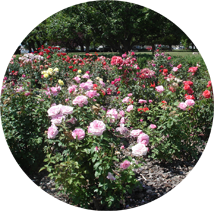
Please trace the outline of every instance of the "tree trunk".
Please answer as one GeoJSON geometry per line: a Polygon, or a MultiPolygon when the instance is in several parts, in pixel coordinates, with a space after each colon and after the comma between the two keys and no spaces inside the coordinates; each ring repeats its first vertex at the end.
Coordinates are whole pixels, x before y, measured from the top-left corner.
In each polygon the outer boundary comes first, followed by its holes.
{"type": "Polygon", "coordinates": [[[152,44],[152,55],[154,55],[155,48],[155,44],[153,42],[152,44]]]}
{"type": "Polygon", "coordinates": [[[83,45],[79,46],[81,47],[81,52],[84,52],[84,46],[83,45]]]}
{"type": "Polygon", "coordinates": [[[89,53],[89,43],[86,43],[86,53],[89,53]]]}
{"type": "Polygon", "coordinates": [[[172,44],[170,44],[169,47],[169,51],[172,51],[172,44]]]}

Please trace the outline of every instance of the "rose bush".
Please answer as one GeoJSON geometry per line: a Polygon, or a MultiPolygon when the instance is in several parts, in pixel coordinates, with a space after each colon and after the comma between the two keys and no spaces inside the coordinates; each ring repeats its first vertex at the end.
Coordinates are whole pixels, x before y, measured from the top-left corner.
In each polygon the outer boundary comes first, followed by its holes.
{"type": "Polygon", "coordinates": [[[209,136],[212,124],[213,114],[213,91],[208,72],[203,64],[195,63],[189,63],[182,59],[170,57],[161,51],[155,52],[154,58],[148,62],[148,66],[141,67],[134,52],[107,58],[103,56],[88,54],[83,58],[76,55],[71,57],[65,53],[59,52],[59,48],[42,46],[38,53],[23,55],[10,61],[3,83],[1,101],[3,127],[6,139],[11,150],[21,167],[28,169],[33,162],[40,166],[45,153],[44,165],[40,170],[47,169],[50,178],[55,180],[56,187],[62,186],[62,192],[67,193],[74,204],[84,208],[109,209],[119,209],[124,205],[125,195],[131,192],[137,186],[142,187],[135,177],[134,169],[140,168],[147,154],[154,159],[169,160],[183,157],[191,159],[198,156],[198,147],[204,148],[209,136]],[[123,142],[124,138],[128,142],[131,138],[135,142],[126,148],[123,142]],[[131,156],[125,156],[124,151],[130,150],[131,156]]]}

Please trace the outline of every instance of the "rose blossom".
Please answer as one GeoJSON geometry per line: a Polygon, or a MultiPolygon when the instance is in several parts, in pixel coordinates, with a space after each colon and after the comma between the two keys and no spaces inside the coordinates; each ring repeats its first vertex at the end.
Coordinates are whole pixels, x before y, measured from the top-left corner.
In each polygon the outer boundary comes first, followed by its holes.
{"type": "Polygon", "coordinates": [[[58,133],[58,128],[54,125],[52,125],[52,126],[48,128],[48,139],[54,139],[58,133]]]}
{"type": "Polygon", "coordinates": [[[144,144],[146,147],[148,145],[149,141],[149,136],[146,134],[145,133],[141,133],[138,137],[137,139],[137,143],[144,144]]]}
{"type": "Polygon", "coordinates": [[[150,124],[150,128],[153,129],[155,129],[157,126],[154,124],[150,124]]]}
{"type": "Polygon", "coordinates": [[[80,78],[76,76],[77,77],[72,78],[78,83],[80,83],[81,78],[80,80],[80,78]]]}
{"type": "Polygon", "coordinates": [[[67,106],[61,106],[61,114],[63,115],[72,114],[73,112],[73,107],[67,106]]]}
{"type": "Polygon", "coordinates": [[[122,117],[126,116],[125,115],[125,113],[122,109],[120,112],[119,110],[119,115],[122,117]]]}
{"type": "Polygon", "coordinates": [[[89,99],[85,96],[82,95],[78,96],[74,99],[72,103],[75,105],[79,104],[78,105],[78,106],[83,107],[83,105],[87,105],[88,104],[88,100],[86,99],[89,99]]]}
{"type": "Polygon", "coordinates": [[[107,117],[111,118],[111,122],[115,122],[116,119],[118,119],[118,113],[116,109],[111,109],[107,111],[106,116],[107,117]]]}
{"type": "Polygon", "coordinates": [[[76,128],[76,129],[72,131],[72,135],[74,138],[75,140],[76,138],[76,136],[78,140],[82,140],[85,136],[85,131],[84,130],[80,128],[76,128]]]}
{"type": "Polygon", "coordinates": [[[138,137],[142,132],[142,130],[138,129],[136,130],[132,130],[130,134],[130,135],[134,137],[138,137]]]}
{"type": "Polygon", "coordinates": [[[50,108],[49,108],[47,112],[48,112],[48,116],[51,116],[52,117],[60,113],[62,105],[60,104],[58,105],[54,105],[50,108]]]}
{"type": "Polygon", "coordinates": [[[88,133],[91,133],[93,135],[101,136],[106,129],[106,128],[105,124],[101,121],[97,120],[93,120],[95,121],[91,122],[88,128],[88,133]]]}
{"type": "Polygon", "coordinates": [[[123,116],[120,120],[120,124],[125,124],[125,118],[123,116]]]}
{"type": "Polygon", "coordinates": [[[69,93],[75,92],[77,87],[77,85],[73,85],[68,88],[69,93]]]}
{"type": "Polygon", "coordinates": [[[208,99],[211,97],[211,94],[209,90],[205,90],[203,93],[203,96],[208,99]]]}
{"type": "Polygon", "coordinates": [[[96,96],[99,96],[99,93],[97,93],[97,90],[90,90],[86,92],[86,95],[90,98],[92,98],[96,96]]]}
{"type": "Polygon", "coordinates": [[[109,172],[108,171],[108,176],[106,178],[112,181],[116,180],[116,178],[109,172]]]}
{"type": "Polygon", "coordinates": [[[54,116],[53,117],[51,120],[52,124],[56,125],[60,125],[61,124],[63,119],[65,120],[65,116],[62,115],[62,114],[58,114],[54,116]]]}
{"type": "Polygon", "coordinates": [[[139,103],[143,104],[141,103],[147,103],[147,100],[139,99],[139,103]]]}
{"type": "Polygon", "coordinates": [[[133,105],[129,105],[127,108],[127,110],[129,113],[132,109],[133,111],[133,105]]]}
{"type": "Polygon", "coordinates": [[[91,90],[93,87],[93,83],[90,81],[83,83],[80,84],[80,87],[86,90],[91,90]]]}
{"type": "Polygon", "coordinates": [[[96,146],[94,150],[97,152],[99,151],[99,148],[96,146]]]}
{"type": "Polygon", "coordinates": [[[67,121],[68,123],[75,124],[75,122],[78,120],[74,117],[71,118],[71,119],[67,121]]]}
{"type": "Polygon", "coordinates": [[[129,132],[128,128],[124,127],[124,124],[120,124],[120,127],[118,127],[117,126],[116,131],[120,132],[121,135],[127,136],[129,132]]]}
{"type": "Polygon", "coordinates": [[[125,97],[122,101],[124,103],[129,103],[129,97],[125,97]]]}
{"type": "Polygon", "coordinates": [[[129,167],[131,163],[127,160],[124,161],[124,162],[120,164],[120,168],[125,169],[129,167]]]}
{"type": "Polygon", "coordinates": [[[133,155],[138,157],[139,156],[146,155],[148,151],[148,146],[147,148],[144,144],[138,143],[138,144],[132,147],[132,153],[133,155]]]}
{"type": "Polygon", "coordinates": [[[126,96],[131,97],[132,95],[132,93],[130,93],[126,96]]]}
{"type": "Polygon", "coordinates": [[[187,104],[183,102],[181,102],[178,106],[180,109],[185,110],[186,110],[187,104]]]}
{"type": "Polygon", "coordinates": [[[185,104],[188,106],[194,106],[195,102],[194,100],[190,99],[189,99],[185,101],[185,104]]]}
{"type": "Polygon", "coordinates": [[[173,70],[175,72],[180,68],[176,67],[173,67],[172,71],[173,70]]]}
{"type": "Polygon", "coordinates": [[[164,90],[164,88],[161,84],[161,86],[157,86],[155,87],[156,91],[160,92],[161,94],[164,90]]]}

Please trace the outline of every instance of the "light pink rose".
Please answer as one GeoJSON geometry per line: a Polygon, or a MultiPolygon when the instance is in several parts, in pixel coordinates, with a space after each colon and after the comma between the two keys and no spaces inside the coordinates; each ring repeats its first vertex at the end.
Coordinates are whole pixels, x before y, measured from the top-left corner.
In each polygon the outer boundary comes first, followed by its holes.
{"type": "Polygon", "coordinates": [[[91,90],[93,87],[93,83],[91,82],[84,82],[86,83],[81,83],[79,86],[84,89],[87,90],[91,90]]]}
{"type": "Polygon", "coordinates": [[[74,99],[72,103],[75,105],[77,105],[81,107],[83,107],[83,105],[87,105],[88,104],[88,100],[86,99],[89,99],[85,96],[81,95],[79,96],[78,96],[74,99]]]}
{"type": "Polygon", "coordinates": [[[101,80],[99,80],[99,83],[104,87],[105,87],[105,83],[101,80]]]}
{"type": "Polygon", "coordinates": [[[150,124],[150,128],[153,129],[155,129],[157,126],[154,124],[150,124]]]}
{"type": "Polygon", "coordinates": [[[195,105],[195,101],[191,99],[189,99],[185,101],[185,104],[188,106],[194,106],[195,105]]]}
{"type": "Polygon", "coordinates": [[[92,98],[96,96],[99,96],[99,93],[97,93],[97,90],[90,90],[86,92],[86,95],[90,98],[92,98]]]}
{"type": "Polygon", "coordinates": [[[182,110],[186,110],[187,104],[183,102],[182,102],[177,106],[182,110]]]}
{"type": "Polygon", "coordinates": [[[73,85],[68,88],[69,93],[75,92],[77,87],[77,85],[73,85]]]}
{"type": "Polygon", "coordinates": [[[162,93],[164,90],[164,88],[161,84],[160,86],[157,86],[155,87],[156,91],[159,91],[157,92],[162,93]]]}
{"type": "Polygon", "coordinates": [[[106,178],[112,181],[116,180],[116,178],[109,172],[108,171],[108,176],[106,178]]]}
{"type": "Polygon", "coordinates": [[[59,91],[62,90],[58,88],[60,87],[52,87],[50,89],[52,95],[53,93],[53,96],[57,96],[59,91]]]}
{"type": "Polygon", "coordinates": [[[118,127],[117,126],[116,131],[120,132],[121,135],[128,136],[129,131],[128,128],[124,127],[124,124],[120,124],[120,127],[118,127]]]}
{"type": "Polygon", "coordinates": [[[134,137],[138,137],[142,132],[143,134],[142,130],[138,129],[136,130],[132,130],[130,134],[130,135],[134,137]]]}
{"type": "Polygon", "coordinates": [[[149,141],[149,136],[146,134],[145,133],[141,133],[138,137],[137,139],[137,143],[144,144],[146,147],[148,145],[149,141]]]}
{"type": "Polygon", "coordinates": [[[62,114],[58,114],[54,116],[53,117],[51,120],[52,124],[56,125],[60,125],[61,124],[63,119],[65,120],[65,116],[62,115],[62,114]]]}
{"type": "Polygon", "coordinates": [[[129,97],[125,97],[122,101],[124,103],[129,103],[129,99],[131,99],[129,97]]]}
{"type": "Polygon", "coordinates": [[[116,119],[118,119],[118,113],[116,109],[111,109],[107,111],[106,116],[107,117],[111,118],[110,122],[111,120],[111,122],[115,122],[116,119]]]}
{"type": "Polygon", "coordinates": [[[149,100],[149,103],[152,103],[153,101],[154,100],[149,100]]]}
{"type": "Polygon", "coordinates": [[[85,131],[84,130],[80,128],[76,128],[76,129],[72,131],[72,135],[74,138],[74,139],[78,138],[76,139],[81,140],[85,137],[85,131]]]}
{"type": "Polygon", "coordinates": [[[127,108],[127,110],[129,113],[132,109],[133,111],[133,105],[129,105],[127,108]]]}
{"type": "Polygon", "coordinates": [[[175,72],[180,68],[175,67],[174,66],[172,70],[175,72]]]}
{"type": "Polygon", "coordinates": [[[129,92],[128,97],[131,97],[132,95],[132,93],[130,93],[129,92]]]}
{"type": "Polygon", "coordinates": [[[54,125],[52,125],[52,126],[48,128],[48,139],[54,139],[58,133],[58,128],[54,125]]]}
{"type": "Polygon", "coordinates": [[[147,100],[139,99],[139,103],[143,104],[141,103],[147,103],[147,100]]]}
{"type": "Polygon", "coordinates": [[[122,109],[120,112],[119,110],[119,115],[122,117],[126,116],[125,115],[125,113],[122,109]]]}
{"type": "Polygon", "coordinates": [[[82,77],[82,78],[89,79],[90,77],[88,74],[84,74],[82,77]]]}
{"type": "Polygon", "coordinates": [[[124,161],[124,162],[120,164],[120,168],[125,169],[127,169],[129,167],[131,163],[127,160],[124,161]]]}
{"type": "Polygon", "coordinates": [[[52,117],[60,113],[62,105],[60,104],[58,105],[53,105],[53,106],[49,108],[47,112],[48,112],[48,116],[51,116],[52,117]]]}
{"type": "Polygon", "coordinates": [[[72,78],[78,83],[80,83],[81,78],[80,80],[80,78],[76,76],[77,77],[72,78]]]}
{"type": "Polygon", "coordinates": [[[121,149],[125,149],[125,146],[123,145],[119,148],[121,149]]]}
{"type": "Polygon", "coordinates": [[[64,115],[72,114],[73,112],[73,107],[67,106],[61,106],[61,114],[64,115]]]}
{"type": "Polygon", "coordinates": [[[105,124],[101,121],[97,120],[93,120],[95,121],[91,122],[88,128],[88,133],[91,133],[93,135],[101,136],[106,129],[106,128],[105,124]]]}
{"type": "Polygon", "coordinates": [[[148,151],[148,146],[147,148],[144,144],[138,143],[138,144],[132,147],[132,153],[133,155],[138,157],[139,156],[146,155],[148,151]]]}
{"type": "Polygon", "coordinates": [[[19,86],[16,90],[17,93],[24,91],[24,88],[20,86],[20,88],[19,86]]]}
{"type": "Polygon", "coordinates": [[[125,118],[123,116],[120,120],[120,124],[125,124],[125,118]]]}

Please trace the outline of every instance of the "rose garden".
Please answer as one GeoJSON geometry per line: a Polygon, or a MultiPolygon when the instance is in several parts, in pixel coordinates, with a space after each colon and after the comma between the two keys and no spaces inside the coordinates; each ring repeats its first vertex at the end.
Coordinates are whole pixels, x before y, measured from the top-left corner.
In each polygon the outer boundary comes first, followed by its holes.
{"type": "Polygon", "coordinates": [[[54,181],[56,188],[67,195],[71,204],[88,209],[125,209],[127,204],[127,196],[132,194],[137,188],[140,192],[144,187],[138,179],[138,170],[147,165],[146,159],[157,161],[164,163],[176,160],[197,160],[199,156],[199,149],[203,151],[208,140],[212,124],[213,112],[213,95],[212,86],[208,72],[204,63],[199,62],[192,65],[181,59],[172,57],[158,49],[155,52],[153,59],[147,62],[147,67],[141,67],[134,52],[130,52],[109,58],[95,54],[86,53],[84,58],[76,55],[71,57],[65,53],[61,53],[59,47],[43,46],[36,52],[12,57],[5,74],[1,93],[1,116],[4,133],[9,147],[18,164],[29,175],[46,173],[48,177],[54,181]]]}

